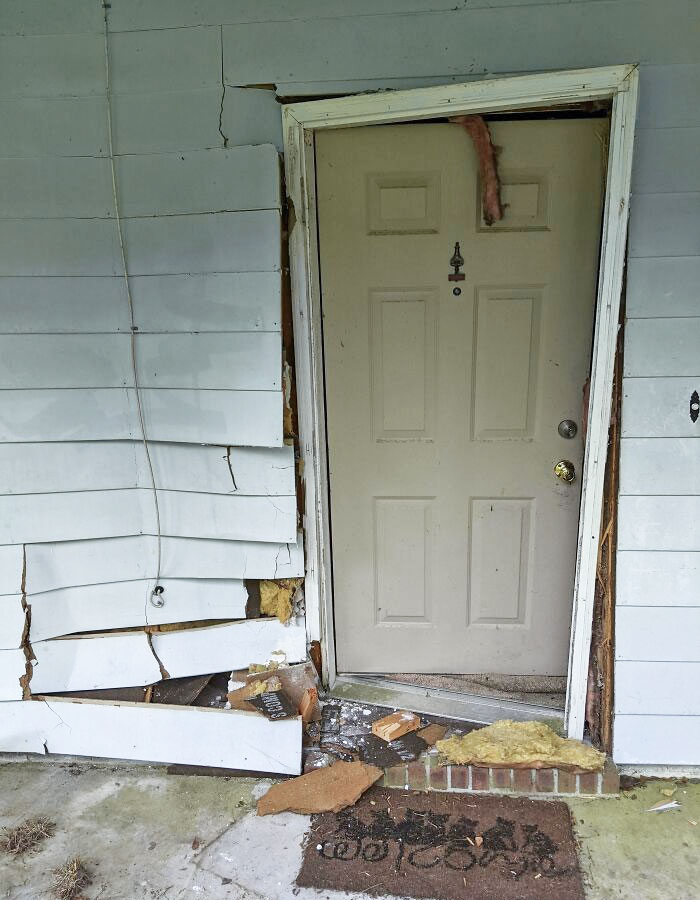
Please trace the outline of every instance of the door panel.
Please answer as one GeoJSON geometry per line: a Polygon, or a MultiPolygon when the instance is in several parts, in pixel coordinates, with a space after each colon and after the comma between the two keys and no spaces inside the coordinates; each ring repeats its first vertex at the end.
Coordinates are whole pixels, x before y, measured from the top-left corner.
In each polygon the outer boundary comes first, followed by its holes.
{"type": "Polygon", "coordinates": [[[581,434],[569,441],[556,431],[562,418],[581,423],[581,393],[589,369],[600,227],[605,122],[597,120],[499,122],[490,127],[500,154],[505,216],[491,228],[482,220],[478,164],[471,142],[461,126],[437,123],[366,127],[319,132],[316,143],[337,662],[339,672],[497,673],[559,675],[566,672],[581,483],[565,484],[552,473],[558,459],[570,459],[580,474],[583,450],[581,434]],[[447,281],[456,241],[465,260],[465,281],[447,281]]]}

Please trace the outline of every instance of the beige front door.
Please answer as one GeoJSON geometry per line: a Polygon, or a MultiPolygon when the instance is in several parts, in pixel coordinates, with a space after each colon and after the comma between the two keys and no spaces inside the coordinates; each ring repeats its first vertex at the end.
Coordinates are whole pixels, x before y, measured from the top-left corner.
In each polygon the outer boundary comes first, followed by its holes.
{"type": "Polygon", "coordinates": [[[490,228],[482,222],[477,158],[469,137],[458,124],[436,123],[377,126],[319,132],[316,145],[336,645],[338,672],[490,673],[560,675],[566,673],[580,494],[582,388],[589,371],[598,260],[606,123],[600,119],[493,122],[492,137],[498,147],[505,217],[490,228]],[[577,477],[572,485],[556,478],[553,467],[563,458],[573,463],[577,477]],[[465,281],[448,281],[456,241],[460,243],[465,281]],[[559,435],[558,425],[572,419],[580,430],[572,440],[559,435]]]}

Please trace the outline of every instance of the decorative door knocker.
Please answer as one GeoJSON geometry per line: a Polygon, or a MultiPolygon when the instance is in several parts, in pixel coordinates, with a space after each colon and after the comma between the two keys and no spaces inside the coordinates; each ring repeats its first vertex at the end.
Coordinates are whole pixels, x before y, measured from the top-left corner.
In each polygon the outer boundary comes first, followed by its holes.
{"type": "MultiPolygon", "coordinates": [[[[448,275],[448,280],[452,282],[461,281],[465,281],[465,274],[459,270],[464,266],[464,260],[460,252],[460,243],[456,241],[453,254],[450,260],[450,265],[453,267],[454,271],[448,275]]],[[[461,288],[455,286],[453,289],[453,295],[458,297],[461,293],[461,288]]]]}

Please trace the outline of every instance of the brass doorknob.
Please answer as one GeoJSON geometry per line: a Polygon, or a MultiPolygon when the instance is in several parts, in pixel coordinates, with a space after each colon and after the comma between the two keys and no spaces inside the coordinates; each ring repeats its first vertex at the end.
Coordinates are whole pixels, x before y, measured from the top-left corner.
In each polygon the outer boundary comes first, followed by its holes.
{"type": "Polygon", "coordinates": [[[568,460],[561,460],[554,466],[554,472],[556,476],[565,482],[571,484],[575,479],[575,468],[573,463],[568,460]]]}

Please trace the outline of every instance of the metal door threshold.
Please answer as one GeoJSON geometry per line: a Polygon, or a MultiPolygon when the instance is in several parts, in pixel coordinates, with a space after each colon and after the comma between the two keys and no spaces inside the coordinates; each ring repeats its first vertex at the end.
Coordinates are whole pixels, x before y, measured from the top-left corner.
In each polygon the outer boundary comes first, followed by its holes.
{"type": "Polygon", "coordinates": [[[337,677],[329,693],[330,697],[378,705],[408,709],[415,712],[479,724],[489,724],[500,719],[510,719],[516,721],[544,721],[556,731],[563,732],[565,710],[516,701],[446,690],[409,685],[375,675],[344,674],[337,677]]]}

